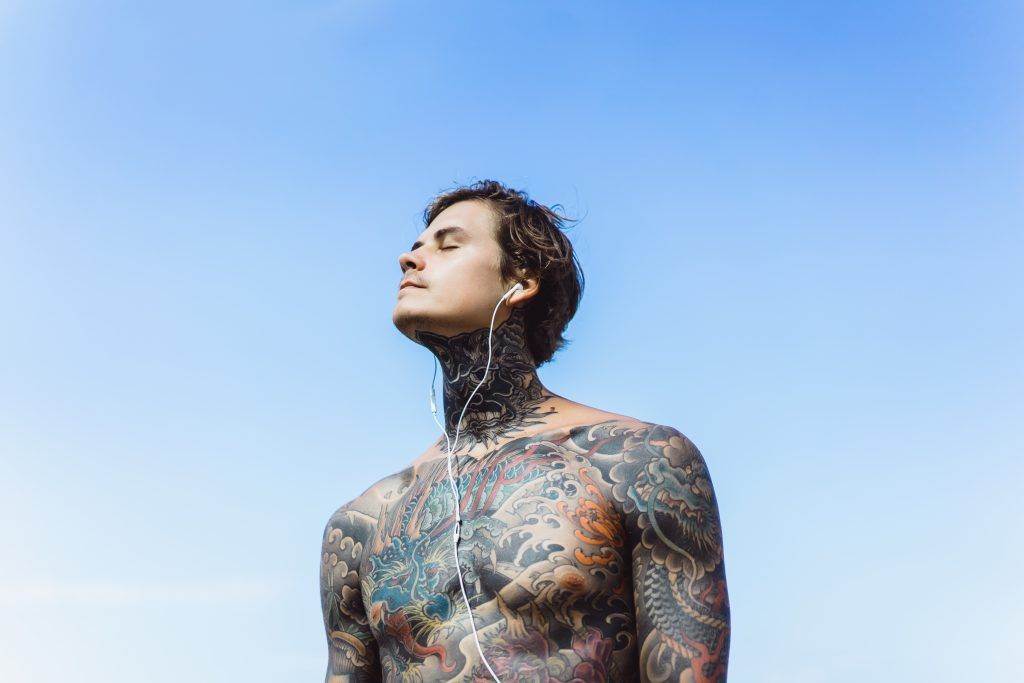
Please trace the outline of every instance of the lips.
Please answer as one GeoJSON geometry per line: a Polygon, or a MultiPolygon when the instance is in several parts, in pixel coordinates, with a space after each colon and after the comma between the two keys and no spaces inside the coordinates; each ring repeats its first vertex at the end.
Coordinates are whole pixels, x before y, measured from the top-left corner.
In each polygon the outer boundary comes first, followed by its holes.
{"type": "Polygon", "coordinates": [[[422,286],[417,284],[410,281],[406,281],[401,284],[399,289],[400,291],[405,288],[410,287],[423,288],[422,286]]]}

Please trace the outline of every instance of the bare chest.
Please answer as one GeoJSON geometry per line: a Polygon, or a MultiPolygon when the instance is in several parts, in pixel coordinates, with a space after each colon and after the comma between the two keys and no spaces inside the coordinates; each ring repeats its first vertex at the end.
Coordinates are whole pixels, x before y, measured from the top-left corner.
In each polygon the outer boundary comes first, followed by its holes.
{"type": "Polygon", "coordinates": [[[476,656],[470,628],[470,611],[490,663],[514,657],[516,671],[571,672],[585,661],[589,667],[611,667],[613,656],[624,656],[622,632],[634,630],[628,546],[620,509],[611,499],[609,482],[586,455],[547,440],[491,458],[460,461],[455,478],[462,523],[457,552],[454,545],[456,492],[451,489],[444,460],[426,463],[378,516],[378,525],[360,568],[361,588],[370,624],[381,647],[382,667],[396,675],[413,673],[438,678],[472,678],[476,656]]]}

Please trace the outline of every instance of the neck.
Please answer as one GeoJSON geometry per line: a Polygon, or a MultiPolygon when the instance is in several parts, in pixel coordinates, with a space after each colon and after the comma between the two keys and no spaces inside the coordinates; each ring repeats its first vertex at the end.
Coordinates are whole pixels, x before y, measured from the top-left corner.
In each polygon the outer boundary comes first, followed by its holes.
{"type": "Polygon", "coordinates": [[[415,332],[417,341],[431,350],[437,358],[443,370],[445,427],[455,451],[468,450],[480,442],[486,446],[512,435],[529,425],[543,423],[543,417],[554,411],[541,412],[538,407],[551,395],[541,383],[536,371],[536,365],[526,345],[524,315],[521,309],[514,309],[509,318],[494,329],[491,339],[491,363],[485,379],[484,374],[488,358],[488,327],[448,337],[430,332],[415,332]],[[454,440],[457,426],[464,409],[457,445],[454,440]]]}

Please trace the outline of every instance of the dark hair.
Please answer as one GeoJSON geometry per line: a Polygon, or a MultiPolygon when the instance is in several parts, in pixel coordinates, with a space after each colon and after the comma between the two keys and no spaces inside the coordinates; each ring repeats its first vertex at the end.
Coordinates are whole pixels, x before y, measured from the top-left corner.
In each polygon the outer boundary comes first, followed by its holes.
{"type": "Polygon", "coordinates": [[[564,231],[567,222],[575,220],[556,212],[554,208],[564,208],[558,203],[549,208],[534,201],[524,191],[512,189],[495,180],[480,180],[474,183],[446,191],[434,198],[423,212],[425,226],[430,224],[442,211],[456,203],[468,200],[482,200],[488,205],[497,220],[496,238],[501,248],[500,274],[507,282],[517,278],[517,269],[538,278],[540,284],[538,293],[524,305],[527,345],[537,366],[543,365],[561,348],[570,342],[561,335],[577,311],[586,282],[571,243],[564,231]]]}

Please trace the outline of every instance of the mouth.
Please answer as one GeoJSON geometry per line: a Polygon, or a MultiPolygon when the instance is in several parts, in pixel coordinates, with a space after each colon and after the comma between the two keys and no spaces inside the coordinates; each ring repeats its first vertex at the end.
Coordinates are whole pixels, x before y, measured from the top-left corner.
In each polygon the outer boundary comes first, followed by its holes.
{"type": "Polygon", "coordinates": [[[424,288],[420,286],[410,282],[406,282],[406,283],[401,284],[399,288],[399,292],[407,288],[424,288]]]}

